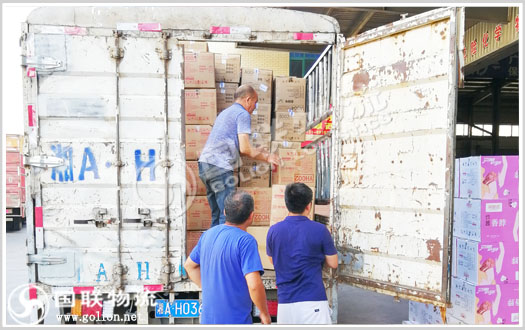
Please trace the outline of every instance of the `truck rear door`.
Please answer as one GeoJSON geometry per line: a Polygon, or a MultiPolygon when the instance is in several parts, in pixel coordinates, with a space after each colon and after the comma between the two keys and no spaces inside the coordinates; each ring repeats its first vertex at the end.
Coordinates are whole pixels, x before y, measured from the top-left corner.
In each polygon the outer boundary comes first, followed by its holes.
{"type": "Polygon", "coordinates": [[[337,248],[340,253],[339,281],[390,295],[442,305],[448,300],[448,278],[449,242],[453,189],[456,102],[458,81],[458,45],[461,41],[463,13],[462,9],[446,8],[431,11],[372,30],[346,41],[341,52],[341,64],[340,91],[334,119],[333,138],[335,156],[334,171],[334,224],[337,248]]]}

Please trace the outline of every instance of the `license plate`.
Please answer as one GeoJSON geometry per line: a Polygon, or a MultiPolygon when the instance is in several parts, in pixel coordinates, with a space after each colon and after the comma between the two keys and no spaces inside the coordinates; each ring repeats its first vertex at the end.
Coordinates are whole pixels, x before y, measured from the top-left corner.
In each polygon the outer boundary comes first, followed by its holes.
{"type": "Polygon", "coordinates": [[[12,214],[12,209],[6,209],[6,214],[12,214]]]}
{"type": "Polygon", "coordinates": [[[201,306],[199,300],[175,300],[171,302],[169,300],[161,299],[156,300],[155,313],[155,318],[169,318],[167,317],[181,318],[188,317],[195,318],[200,316],[201,306]]]}

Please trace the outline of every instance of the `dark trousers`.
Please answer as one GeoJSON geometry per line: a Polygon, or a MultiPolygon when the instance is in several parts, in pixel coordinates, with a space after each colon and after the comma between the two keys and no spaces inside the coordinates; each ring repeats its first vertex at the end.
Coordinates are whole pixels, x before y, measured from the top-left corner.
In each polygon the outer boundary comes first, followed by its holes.
{"type": "Polygon", "coordinates": [[[205,184],[207,192],[207,197],[212,213],[211,227],[225,223],[224,204],[225,199],[230,193],[236,189],[237,183],[237,179],[233,176],[233,171],[224,169],[211,164],[198,162],[199,172],[199,176],[203,183],[205,184]]]}

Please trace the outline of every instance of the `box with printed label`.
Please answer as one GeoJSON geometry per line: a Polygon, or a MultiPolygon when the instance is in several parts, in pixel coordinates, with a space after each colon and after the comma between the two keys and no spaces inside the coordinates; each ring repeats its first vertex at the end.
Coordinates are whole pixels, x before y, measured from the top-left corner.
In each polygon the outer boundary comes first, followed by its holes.
{"type": "Polygon", "coordinates": [[[184,88],[215,88],[215,78],[214,57],[214,53],[197,53],[189,52],[184,54],[184,88]]]}
{"type": "Polygon", "coordinates": [[[268,226],[270,223],[270,217],[272,196],[272,192],[271,188],[245,187],[240,189],[248,193],[253,197],[254,201],[254,211],[253,222],[252,226],[268,226]]]}
{"type": "Polygon", "coordinates": [[[208,125],[185,125],[186,149],[186,160],[198,160],[201,153],[212,130],[212,126],[208,125]]]}
{"type": "Polygon", "coordinates": [[[269,229],[268,225],[263,227],[257,227],[251,226],[247,228],[247,232],[253,236],[257,240],[258,249],[261,261],[264,269],[268,269],[273,270],[274,268],[272,263],[270,262],[266,252],[266,240],[269,229]]]}
{"type": "Polygon", "coordinates": [[[290,112],[275,112],[275,123],[274,140],[278,141],[282,141],[301,142],[305,140],[306,118],[306,113],[289,111],[290,112]]]}
{"type": "Polygon", "coordinates": [[[453,237],[452,260],[452,275],[473,284],[482,285],[518,283],[519,279],[519,244],[516,242],[508,242],[504,241],[494,242],[477,242],[453,237]]]}
{"type": "Polygon", "coordinates": [[[189,256],[196,245],[197,245],[200,238],[205,231],[187,231],[186,234],[186,255],[189,256]]]}
{"type": "Polygon", "coordinates": [[[241,55],[235,54],[221,54],[215,53],[215,78],[217,82],[224,82],[239,83],[240,79],[241,71],[240,67],[241,65],[241,55]]]}
{"type": "MultiPolygon", "coordinates": [[[[306,79],[302,78],[292,77],[275,77],[275,101],[274,103],[276,106],[281,105],[285,107],[299,107],[303,109],[303,113],[304,111],[306,96],[306,79]]],[[[285,111],[289,108],[286,108],[285,111]]]]}
{"type": "Polygon", "coordinates": [[[454,174],[454,197],[456,198],[460,196],[459,189],[460,191],[460,159],[455,159],[454,174]]]}
{"type": "Polygon", "coordinates": [[[206,188],[199,176],[198,161],[186,161],[186,196],[206,195],[206,188]]]}
{"type": "Polygon", "coordinates": [[[205,125],[206,124],[213,125],[215,121],[217,112],[217,105],[216,107],[217,98],[215,89],[184,89],[185,97],[184,101],[185,105],[185,124],[205,125]]]}
{"type": "Polygon", "coordinates": [[[280,141],[272,141],[271,144],[271,152],[273,153],[277,151],[282,148],[287,149],[301,149],[301,142],[280,141]]]}
{"type": "Polygon", "coordinates": [[[250,159],[246,157],[241,157],[241,163],[239,174],[239,187],[261,187],[266,188],[270,186],[270,176],[271,168],[270,164],[263,161],[259,161],[250,159]]]}
{"type": "Polygon", "coordinates": [[[485,200],[456,198],[454,200],[453,225],[453,235],[462,238],[482,242],[493,242],[497,241],[518,242],[518,229],[519,205],[517,199],[501,200],[485,200]]]}
{"type": "Polygon", "coordinates": [[[253,87],[256,91],[258,95],[258,104],[272,104],[272,70],[268,70],[255,68],[242,68],[241,85],[247,84],[253,87]]]}
{"type": "Polygon", "coordinates": [[[467,324],[517,324],[519,321],[519,284],[501,284],[481,286],[477,286],[453,277],[451,285],[451,302],[450,315],[467,324]]]}
{"type": "Polygon", "coordinates": [[[191,53],[189,52],[198,53],[207,53],[208,51],[208,46],[207,42],[187,41],[179,41],[179,44],[183,46],[184,48],[184,53],[191,53]]]}
{"type": "Polygon", "coordinates": [[[251,134],[250,138],[250,142],[253,148],[263,148],[268,151],[270,151],[271,139],[271,134],[267,133],[258,133],[256,132],[251,134]]]}
{"type": "Polygon", "coordinates": [[[252,112],[251,117],[251,128],[252,132],[265,133],[271,133],[271,104],[258,104],[257,108],[252,112]]]}
{"type": "Polygon", "coordinates": [[[282,148],[278,150],[277,155],[282,159],[282,165],[275,167],[272,172],[272,184],[286,184],[294,182],[301,182],[311,187],[315,187],[316,167],[316,163],[317,161],[315,149],[286,149],[282,148]]]}
{"type": "Polygon", "coordinates": [[[474,156],[476,157],[460,158],[460,197],[464,198],[485,199],[508,199],[513,198],[517,199],[519,195],[519,156],[474,156]]]}
{"type": "Polygon", "coordinates": [[[234,83],[228,83],[220,82],[216,83],[217,105],[217,115],[223,110],[229,107],[235,103],[235,95],[234,97],[236,91],[240,84],[234,83]]]}
{"type": "Polygon", "coordinates": [[[186,201],[187,214],[186,219],[186,230],[205,230],[210,228],[212,216],[210,207],[206,196],[187,196],[186,201]]]}
{"type": "MultiPolygon", "coordinates": [[[[270,226],[283,220],[287,217],[289,212],[286,207],[284,195],[285,193],[286,185],[272,185],[272,209],[271,211],[270,226]]],[[[314,216],[314,202],[312,205],[308,218],[312,220],[314,216]]],[[[316,189],[312,188],[313,196],[315,196],[315,190],[316,189]]]]}
{"type": "Polygon", "coordinates": [[[445,314],[445,308],[430,304],[423,303],[414,301],[409,301],[409,320],[414,324],[444,324],[445,314]]]}

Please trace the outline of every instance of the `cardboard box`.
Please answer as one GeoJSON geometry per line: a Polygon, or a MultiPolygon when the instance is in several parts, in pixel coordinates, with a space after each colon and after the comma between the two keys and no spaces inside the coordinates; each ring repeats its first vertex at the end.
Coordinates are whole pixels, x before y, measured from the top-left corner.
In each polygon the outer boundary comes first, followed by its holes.
{"type": "Polygon", "coordinates": [[[239,83],[241,74],[241,55],[235,54],[219,54],[215,53],[215,78],[217,82],[224,82],[239,83]]]}
{"type": "Polygon", "coordinates": [[[274,107],[274,112],[286,112],[290,111],[297,112],[305,112],[305,107],[301,106],[291,106],[284,104],[276,104],[274,107]]]}
{"type": "Polygon", "coordinates": [[[198,160],[198,159],[212,130],[212,126],[208,125],[185,125],[186,151],[186,160],[198,160]]]}
{"type": "Polygon", "coordinates": [[[512,242],[518,242],[518,238],[519,204],[517,199],[501,200],[484,200],[456,198],[454,200],[453,225],[453,235],[460,238],[481,242],[495,242],[499,241],[512,242]]]}
{"type": "Polygon", "coordinates": [[[206,196],[188,196],[186,199],[186,206],[187,210],[186,215],[186,230],[208,230],[211,226],[212,213],[206,196]]]}
{"type": "Polygon", "coordinates": [[[454,176],[454,195],[453,193],[454,198],[458,198],[460,195],[460,159],[455,159],[454,176]]]}
{"type": "Polygon", "coordinates": [[[252,132],[265,133],[271,133],[271,104],[258,104],[258,106],[251,115],[251,128],[252,132]]]}
{"type": "Polygon", "coordinates": [[[279,141],[284,141],[301,142],[305,140],[306,118],[306,113],[296,112],[290,111],[292,112],[275,112],[275,125],[274,140],[279,141]]]}
{"type": "Polygon", "coordinates": [[[185,124],[205,125],[206,124],[213,125],[215,121],[217,113],[217,97],[215,89],[185,89],[185,124]]]}
{"type": "Polygon", "coordinates": [[[250,141],[251,145],[255,148],[261,148],[261,147],[267,150],[268,151],[270,151],[271,138],[271,134],[267,133],[260,133],[254,132],[256,133],[252,133],[250,137],[250,141]]]}
{"type": "Polygon", "coordinates": [[[190,53],[188,52],[199,53],[204,53],[208,52],[208,46],[207,42],[189,41],[179,41],[179,44],[183,46],[184,50],[184,53],[190,53]]]}
{"type": "Polygon", "coordinates": [[[445,324],[446,310],[444,308],[430,304],[427,304],[409,300],[409,320],[414,324],[445,324]]]}
{"type": "Polygon", "coordinates": [[[215,88],[215,78],[214,57],[214,53],[197,53],[189,52],[184,54],[184,88],[215,88]]]}
{"type": "Polygon", "coordinates": [[[270,187],[270,176],[271,168],[270,164],[262,161],[253,160],[246,157],[242,157],[239,175],[239,187],[257,187],[266,188],[270,187]]]}
{"type": "Polygon", "coordinates": [[[477,286],[453,277],[451,288],[451,302],[450,315],[467,324],[518,324],[519,318],[519,284],[513,284],[492,285],[482,286],[477,286]]]}
{"type": "Polygon", "coordinates": [[[485,199],[517,199],[519,195],[519,156],[474,156],[476,157],[460,158],[460,197],[464,198],[485,199]]]}
{"type": "Polygon", "coordinates": [[[273,153],[282,148],[289,149],[301,149],[301,142],[278,141],[277,141],[272,141],[271,144],[271,152],[273,153]]]}
{"type": "Polygon", "coordinates": [[[503,241],[482,243],[453,237],[452,260],[452,275],[467,282],[478,285],[506,284],[511,283],[518,283],[519,279],[519,244],[513,241],[509,242],[503,241]]]}
{"type": "Polygon", "coordinates": [[[270,222],[271,205],[272,197],[272,188],[245,187],[241,189],[243,190],[251,195],[254,199],[254,213],[253,222],[252,226],[269,226],[270,222]]]}
{"type": "Polygon", "coordinates": [[[247,84],[253,87],[257,91],[258,95],[258,104],[272,104],[272,70],[268,70],[255,68],[242,68],[241,85],[247,84]]]}
{"type": "Polygon", "coordinates": [[[206,187],[202,181],[199,176],[198,161],[186,161],[186,196],[206,196],[206,187]]]}
{"type": "Polygon", "coordinates": [[[272,184],[286,184],[294,182],[300,182],[304,183],[314,189],[315,187],[317,155],[314,149],[287,149],[281,148],[276,152],[284,164],[280,166],[276,166],[272,172],[272,184]]]}
{"type": "Polygon", "coordinates": [[[274,270],[274,268],[268,257],[266,253],[266,239],[268,232],[269,228],[268,226],[262,227],[255,227],[251,226],[247,228],[247,232],[253,236],[257,240],[258,249],[262,264],[264,269],[274,270]]]}
{"type": "Polygon", "coordinates": [[[198,242],[204,231],[187,231],[186,234],[186,256],[188,257],[191,253],[191,252],[198,243],[198,242]]]}
{"type": "Polygon", "coordinates": [[[223,110],[229,107],[235,103],[235,99],[234,95],[236,91],[240,84],[234,83],[227,83],[222,82],[216,83],[217,105],[217,115],[223,110]]]}
{"type": "Polygon", "coordinates": [[[283,105],[286,107],[298,107],[302,108],[303,113],[304,112],[306,96],[306,78],[289,77],[275,77],[275,105],[283,105]]]}
{"type": "MultiPolygon", "coordinates": [[[[271,211],[270,226],[283,220],[287,217],[289,212],[286,206],[284,196],[286,185],[272,185],[272,207],[271,211]]],[[[307,217],[312,220],[314,216],[314,204],[312,204],[311,212],[307,217]]],[[[315,196],[315,189],[312,188],[313,196],[315,196]]]]}

